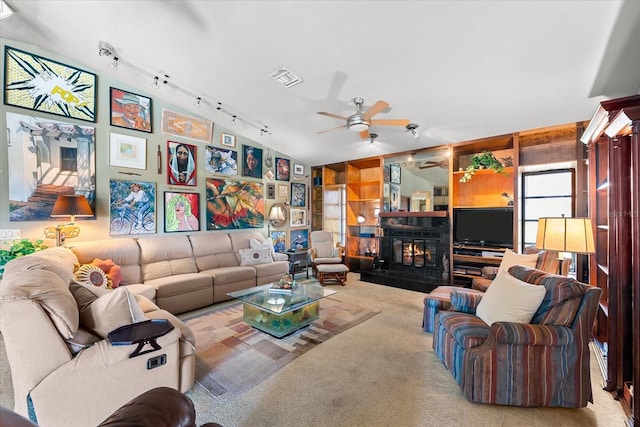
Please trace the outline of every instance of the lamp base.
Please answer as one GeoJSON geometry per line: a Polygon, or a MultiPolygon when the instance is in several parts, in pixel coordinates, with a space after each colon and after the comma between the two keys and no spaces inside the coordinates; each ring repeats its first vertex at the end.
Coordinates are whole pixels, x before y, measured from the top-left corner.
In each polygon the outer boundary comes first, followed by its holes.
{"type": "Polygon", "coordinates": [[[56,246],[62,246],[65,240],[69,238],[74,238],[78,236],[80,231],[79,227],[72,224],[59,224],[53,228],[53,226],[47,227],[44,230],[45,237],[56,240],[56,246]]]}

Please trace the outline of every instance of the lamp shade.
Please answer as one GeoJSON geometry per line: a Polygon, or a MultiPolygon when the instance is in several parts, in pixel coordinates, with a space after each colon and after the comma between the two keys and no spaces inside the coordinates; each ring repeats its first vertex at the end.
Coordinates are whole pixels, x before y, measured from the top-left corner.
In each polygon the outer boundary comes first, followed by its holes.
{"type": "Polygon", "coordinates": [[[81,195],[59,195],[50,214],[51,217],[69,217],[73,218],[78,217],[90,217],[94,216],[91,208],[85,196],[81,195]]]}
{"type": "Polygon", "coordinates": [[[537,249],[553,250],[561,252],[569,252],[587,254],[595,252],[594,240],[591,220],[588,218],[571,218],[559,217],[554,218],[549,217],[545,218],[539,218],[536,242],[537,249]]]}
{"type": "Polygon", "coordinates": [[[280,205],[276,204],[277,205],[272,206],[270,210],[269,216],[269,220],[281,221],[286,219],[283,212],[282,208],[280,205]]]}

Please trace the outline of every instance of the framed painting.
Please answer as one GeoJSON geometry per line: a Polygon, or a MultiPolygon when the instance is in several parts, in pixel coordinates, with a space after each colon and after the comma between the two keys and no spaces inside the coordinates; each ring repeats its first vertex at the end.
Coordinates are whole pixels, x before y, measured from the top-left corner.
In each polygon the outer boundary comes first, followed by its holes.
{"type": "Polygon", "coordinates": [[[291,206],[302,207],[306,206],[306,184],[302,183],[291,183],[291,206]]]}
{"type": "Polygon", "coordinates": [[[391,178],[390,166],[388,165],[384,165],[383,168],[383,181],[386,182],[390,182],[391,178]]]}
{"type": "Polygon", "coordinates": [[[246,177],[262,178],[262,149],[261,149],[247,145],[243,145],[244,160],[243,163],[242,175],[246,177]]]}
{"type": "Polygon", "coordinates": [[[286,242],[285,231],[272,231],[271,236],[275,252],[284,252],[286,249],[286,242]]]}
{"type": "Polygon", "coordinates": [[[230,175],[234,176],[238,174],[237,166],[237,152],[233,150],[229,150],[221,149],[217,147],[209,145],[206,145],[205,158],[205,171],[217,174],[230,175]]]}
{"type": "Polygon", "coordinates": [[[276,157],[276,180],[283,181],[290,181],[290,160],[288,159],[276,157]]]}
{"type": "Polygon", "coordinates": [[[146,139],[137,137],[114,133],[110,133],[110,166],[138,169],[146,170],[146,139]]]}
{"type": "Polygon", "coordinates": [[[196,159],[197,155],[197,147],[193,145],[171,141],[167,141],[167,184],[174,185],[195,186],[197,175],[196,159]]]}
{"type": "Polygon", "coordinates": [[[235,148],[236,144],[236,139],[235,135],[230,134],[226,133],[221,133],[221,145],[226,147],[235,148]]]}
{"type": "Polygon", "coordinates": [[[111,87],[110,90],[110,124],[113,126],[131,129],[151,133],[152,131],[151,125],[152,121],[152,105],[151,98],[129,92],[111,87]]]}
{"type": "Polygon", "coordinates": [[[300,209],[290,208],[290,227],[302,227],[307,225],[307,218],[306,220],[307,213],[306,209],[300,209]]]}
{"type": "Polygon", "coordinates": [[[399,165],[392,165],[394,164],[390,165],[390,182],[393,184],[401,184],[401,169],[399,165]]]}
{"type": "Polygon", "coordinates": [[[91,122],[96,122],[96,75],[92,73],[14,48],[5,45],[5,69],[4,104],[91,122]]]}
{"type": "Polygon", "coordinates": [[[264,186],[262,182],[229,180],[218,178],[206,178],[206,230],[215,230],[257,228],[264,227],[265,206],[264,195],[264,186]]]}
{"type": "Polygon", "coordinates": [[[308,229],[298,229],[290,231],[290,249],[304,249],[308,248],[309,240],[309,233],[308,229]]]}
{"type": "Polygon", "coordinates": [[[156,183],[133,180],[116,180],[112,179],[109,181],[110,195],[110,235],[121,235],[152,234],[156,232],[156,217],[155,213],[156,197],[156,183]]]}
{"type": "Polygon", "coordinates": [[[200,193],[195,193],[164,192],[164,232],[200,231],[199,213],[200,199],[200,193]]]}
{"type": "Polygon", "coordinates": [[[162,109],[161,132],[167,134],[195,140],[211,144],[213,131],[213,123],[209,120],[189,116],[168,110],[162,109]]]}
{"type": "Polygon", "coordinates": [[[294,175],[296,175],[300,176],[304,175],[304,165],[302,164],[294,163],[294,175]]]}
{"type": "Polygon", "coordinates": [[[73,194],[85,196],[93,212],[96,213],[96,175],[95,128],[36,116],[6,112],[6,142],[3,138],[8,160],[6,175],[2,176],[3,186],[8,175],[8,184],[2,191],[8,191],[8,203],[2,203],[2,209],[8,209],[8,221],[51,221],[50,215],[56,200],[56,194],[73,194]],[[41,197],[42,192],[54,197],[41,197]]]}
{"type": "Polygon", "coordinates": [[[278,184],[278,189],[277,198],[280,199],[288,199],[289,192],[288,187],[288,185],[284,184],[278,184]]]}

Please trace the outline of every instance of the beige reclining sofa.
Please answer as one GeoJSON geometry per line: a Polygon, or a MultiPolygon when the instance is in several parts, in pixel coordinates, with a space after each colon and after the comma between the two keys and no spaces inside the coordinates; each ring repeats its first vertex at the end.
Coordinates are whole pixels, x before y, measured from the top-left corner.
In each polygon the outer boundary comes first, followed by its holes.
{"type": "Polygon", "coordinates": [[[0,327],[11,370],[16,412],[44,426],[81,426],[96,425],[121,406],[136,396],[152,388],[166,386],[184,392],[193,386],[195,367],[195,341],[191,330],[174,315],[228,299],[225,293],[277,280],[288,270],[288,261],[277,261],[256,265],[241,265],[240,249],[250,248],[249,238],[264,241],[260,233],[215,233],[190,236],[183,235],[134,239],[127,238],[75,243],[66,247],[51,248],[8,262],[0,285],[0,327]],[[167,319],[175,328],[156,339],[160,349],[130,358],[137,345],[112,345],[107,334],[119,327],[143,321],[148,319],[167,319]],[[78,264],[90,263],[95,258],[112,260],[121,267],[123,280],[116,290],[98,290],[74,280],[74,271],[78,264]]]}

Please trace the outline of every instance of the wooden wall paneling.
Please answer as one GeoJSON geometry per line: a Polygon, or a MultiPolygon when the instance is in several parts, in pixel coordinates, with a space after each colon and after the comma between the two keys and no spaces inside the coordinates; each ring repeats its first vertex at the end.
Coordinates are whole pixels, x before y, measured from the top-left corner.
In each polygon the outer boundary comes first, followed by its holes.
{"type": "Polygon", "coordinates": [[[632,325],[634,325],[632,335],[631,365],[634,369],[631,377],[635,390],[633,397],[631,400],[632,412],[630,422],[634,427],[640,427],[640,390],[637,389],[640,387],[640,121],[635,121],[633,127],[631,138],[631,227],[632,240],[631,242],[632,266],[632,307],[635,307],[632,314],[632,325]]]}

